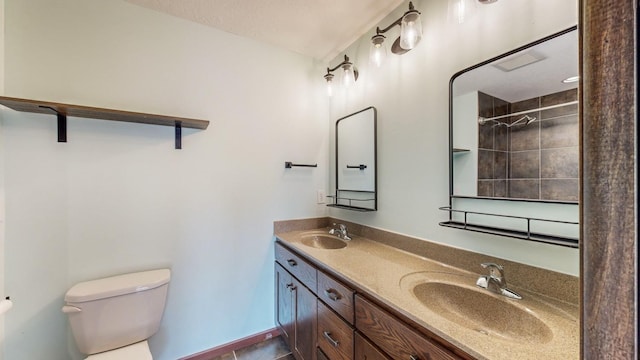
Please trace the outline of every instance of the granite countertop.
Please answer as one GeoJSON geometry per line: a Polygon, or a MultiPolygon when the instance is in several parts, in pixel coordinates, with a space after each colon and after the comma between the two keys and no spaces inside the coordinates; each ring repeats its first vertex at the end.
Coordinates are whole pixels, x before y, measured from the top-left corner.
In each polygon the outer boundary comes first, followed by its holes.
{"type": "Polygon", "coordinates": [[[571,304],[517,287],[509,285],[510,289],[522,294],[523,300],[510,300],[477,288],[475,282],[479,275],[359,236],[352,236],[346,247],[339,249],[321,249],[305,245],[301,241],[303,235],[327,233],[327,229],[310,230],[275,233],[277,239],[318,264],[329,268],[339,275],[367,291],[366,295],[387,305],[477,359],[507,359],[532,360],[579,359],[579,310],[577,304],[571,304]],[[412,291],[415,286],[428,281],[455,284],[476,292],[483,302],[490,301],[486,311],[495,313],[459,314],[449,313],[448,317],[441,316],[442,308],[435,310],[424,305],[412,291]],[[480,328],[473,320],[478,316],[487,318],[498,326],[509,323],[509,329],[518,328],[514,331],[508,330],[497,332],[480,328]],[[529,318],[534,321],[522,324],[519,318],[529,318]]]}

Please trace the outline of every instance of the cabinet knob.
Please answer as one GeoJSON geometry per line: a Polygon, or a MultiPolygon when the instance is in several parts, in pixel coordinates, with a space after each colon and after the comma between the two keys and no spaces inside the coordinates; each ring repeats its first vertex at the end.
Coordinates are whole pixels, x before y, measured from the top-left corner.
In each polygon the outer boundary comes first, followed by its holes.
{"type": "Polygon", "coordinates": [[[293,259],[288,259],[287,261],[289,265],[293,267],[296,266],[297,266],[297,262],[293,259]]]}
{"type": "Polygon", "coordinates": [[[339,293],[334,289],[328,289],[324,290],[324,292],[327,297],[333,301],[337,301],[342,297],[340,293],[339,293]]]}

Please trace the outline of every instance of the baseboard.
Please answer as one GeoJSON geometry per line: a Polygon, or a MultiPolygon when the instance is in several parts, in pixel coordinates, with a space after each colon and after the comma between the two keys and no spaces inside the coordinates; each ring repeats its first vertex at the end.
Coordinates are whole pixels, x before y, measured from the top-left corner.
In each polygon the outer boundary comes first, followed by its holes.
{"type": "Polygon", "coordinates": [[[206,360],[238,350],[251,345],[256,344],[280,335],[280,331],[276,328],[268,330],[239,339],[195,354],[180,358],[179,360],[206,360]]]}

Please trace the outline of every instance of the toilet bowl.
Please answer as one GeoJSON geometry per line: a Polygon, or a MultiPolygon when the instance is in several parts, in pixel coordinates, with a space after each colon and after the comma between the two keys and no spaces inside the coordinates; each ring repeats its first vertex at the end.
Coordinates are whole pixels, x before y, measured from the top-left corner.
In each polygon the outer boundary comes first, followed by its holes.
{"type": "Polygon", "coordinates": [[[84,282],[75,285],[65,295],[65,305],[61,310],[67,314],[76,345],[83,354],[89,355],[86,360],[152,360],[147,340],[158,331],[164,310],[170,275],[169,268],[121,275],[84,282]]]}

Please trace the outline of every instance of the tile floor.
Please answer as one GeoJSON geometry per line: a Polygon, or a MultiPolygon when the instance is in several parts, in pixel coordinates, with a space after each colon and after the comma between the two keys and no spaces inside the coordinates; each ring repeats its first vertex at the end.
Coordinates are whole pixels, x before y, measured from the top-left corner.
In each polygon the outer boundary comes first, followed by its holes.
{"type": "Polygon", "coordinates": [[[284,340],[279,335],[269,340],[238,350],[210,359],[211,360],[295,360],[284,340]]]}

